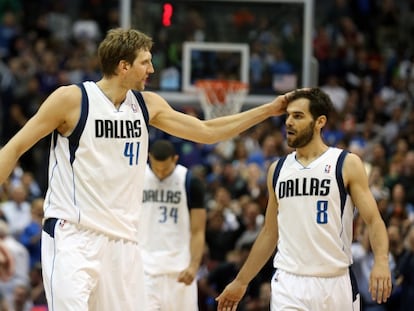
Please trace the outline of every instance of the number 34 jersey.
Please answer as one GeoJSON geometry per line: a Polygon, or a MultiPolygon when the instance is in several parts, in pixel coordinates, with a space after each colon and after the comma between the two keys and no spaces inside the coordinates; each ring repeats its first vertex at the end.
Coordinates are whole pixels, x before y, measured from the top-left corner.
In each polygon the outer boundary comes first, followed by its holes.
{"type": "Polygon", "coordinates": [[[173,172],[166,179],[161,180],[154,174],[148,165],[146,170],[143,201],[140,215],[139,238],[144,266],[145,272],[152,275],[157,275],[175,273],[179,272],[186,268],[190,262],[190,213],[188,203],[188,184],[190,181],[188,173],[188,169],[178,163],[173,172]]]}
{"type": "Polygon", "coordinates": [[[296,160],[296,151],[279,160],[274,172],[273,183],[278,205],[278,221],[279,237],[277,251],[274,260],[275,267],[297,275],[327,277],[340,275],[346,272],[352,261],[351,251],[353,219],[355,209],[351,199],[345,188],[342,173],[343,163],[347,152],[337,148],[330,148],[306,167],[296,160]]]}

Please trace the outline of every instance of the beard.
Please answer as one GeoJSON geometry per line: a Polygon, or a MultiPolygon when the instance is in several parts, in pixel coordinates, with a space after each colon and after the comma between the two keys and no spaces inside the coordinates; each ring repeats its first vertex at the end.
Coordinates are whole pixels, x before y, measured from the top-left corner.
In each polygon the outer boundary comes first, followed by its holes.
{"type": "Polygon", "coordinates": [[[315,122],[313,121],[312,120],[308,127],[305,128],[301,133],[297,133],[296,137],[292,139],[288,139],[287,142],[288,146],[292,148],[300,148],[305,146],[313,139],[315,122]]]}

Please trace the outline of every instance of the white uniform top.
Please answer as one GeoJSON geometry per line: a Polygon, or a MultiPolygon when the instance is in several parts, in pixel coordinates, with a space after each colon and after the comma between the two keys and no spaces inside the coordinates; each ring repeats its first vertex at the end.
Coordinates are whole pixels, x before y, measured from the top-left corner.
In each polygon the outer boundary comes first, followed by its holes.
{"type": "Polygon", "coordinates": [[[147,165],[144,187],[143,205],[141,209],[140,238],[139,238],[142,249],[142,256],[144,264],[144,271],[149,274],[156,275],[180,272],[188,266],[191,258],[190,251],[190,241],[191,237],[190,224],[190,217],[187,192],[189,179],[187,172],[187,168],[178,164],[171,175],[162,180],[157,177],[147,165]]]}
{"type": "Polygon", "coordinates": [[[290,273],[300,275],[322,277],[337,276],[346,272],[352,262],[351,248],[352,238],[352,227],[354,211],[354,206],[344,186],[342,175],[342,169],[346,151],[336,148],[330,148],[306,167],[302,166],[296,159],[296,151],[279,160],[274,173],[273,183],[279,206],[278,211],[279,237],[277,252],[274,258],[274,266],[290,273]]]}
{"type": "Polygon", "coordinates": [[[80,119],[72,134],[67,137],[60,135],[56,130],[53,134],[51,145],[49,165],[49,185],[45,200],[45,217],[63,219],[103,233],[113,237],[137,241],[137,228],[140,202],[142,201],[142,184],[147,161],[148,145],[148,112],[141,94],[135,91],[129,91],[118,110],[94,82],[86,82],[79,85],[82,91],[82,104],[80,119]]]}

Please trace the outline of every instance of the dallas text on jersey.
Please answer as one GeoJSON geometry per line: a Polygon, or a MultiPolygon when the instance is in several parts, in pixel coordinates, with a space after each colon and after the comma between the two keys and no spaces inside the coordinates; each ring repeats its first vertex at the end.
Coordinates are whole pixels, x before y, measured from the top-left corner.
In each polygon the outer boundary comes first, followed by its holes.
{"type": "Polygon", "coordinates": [[[133,120],[135,121],[127,120],[95,120],[95,134],[97,138],[122,138],[120,139],[129,138],[137,138],[142,135],[141,124],[141,120],[133,120]]]}
{"type": "Polygon", "coordinates": [[[169,191],[159,190],[145,190],[143,196],[143,202],[149,202],[147,201],[153,202],[168,203],[179,204],[181,200],[181,195],[182,195],[181,191],[173,191],[167,190],[169,191]]]}
{"type": "Polygon", "coordinates": [[[316,195],[321,196],[325,196],[329,195],[331,180],[329,179],[322,179],[322,180],[315,178],[305,178],[301,179],[297,178],[296,179],[292,179],[280,182],[278,192],[279,199],[287,197],[302,196],[311,196],[316,195]]]}

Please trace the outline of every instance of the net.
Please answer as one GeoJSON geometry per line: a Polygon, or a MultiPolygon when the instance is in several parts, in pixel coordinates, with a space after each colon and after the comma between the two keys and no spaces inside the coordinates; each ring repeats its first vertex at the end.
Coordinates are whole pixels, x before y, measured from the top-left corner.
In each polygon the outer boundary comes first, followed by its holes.
{"type": "Polygon", "coordinates": [[[205,119],[210,119],[222,116],[233,114],[240,112],[247,94],[248,92],[248,85],[242,82],[233,80],[198,80],[195,84],[201,105],[205,115],[205,119]]]}

